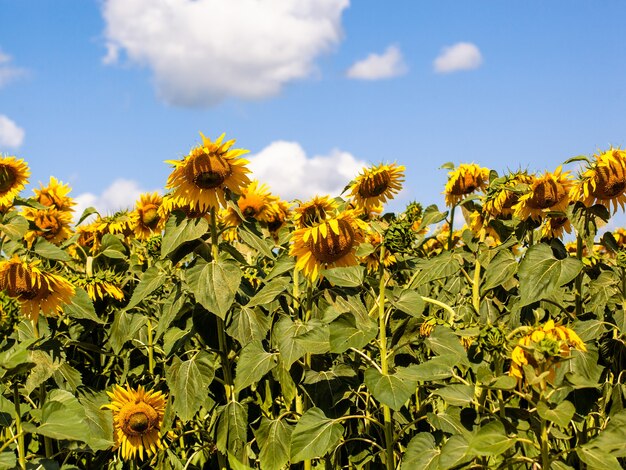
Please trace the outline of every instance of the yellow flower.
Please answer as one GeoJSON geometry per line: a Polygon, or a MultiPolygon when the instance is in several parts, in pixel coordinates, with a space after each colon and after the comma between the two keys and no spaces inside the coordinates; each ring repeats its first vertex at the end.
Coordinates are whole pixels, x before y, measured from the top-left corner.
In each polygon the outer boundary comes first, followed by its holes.
{"type": "Polygon", "coordinates": [[[386,203],[388,199],[392,199],[394,195],[400,191],[404,180],[404,175],[405,167],[393,163],[388,165],[384,164],[363,169],[361,174],[358,175],[350,187],[350,196],[353,197],[357,207],[363,208],[367,211],[382,204],[386,203]]]}
{"type": "Polygon", "coordinates": [[[166,220],[173,211],[182,211],[186,217],[194,219],[203,217],[208,219],[209,210],[203,210],[196,208],[197,209],[192,208],[189,202],[183,198],[174,196],[171,194],[166,194],[163,198],[158,210],[158,213],[160,217],[166,220]]]}
{"type": "Polygon", "coordinates": [[[166,403],[166,396],[161,392],[156,392],[152,390],[146,391],[143,386],[139,386],[137,390],[132,389],[128,385],[124,388],[118,385],[110,392],[106,391],[111,399],[111,404],[102,406],[113,411],[113,418],[116,447],[121,449],[121,457],[126,460],[133,459],[137,456],[143,461],[144,451],[147,457],[157,453],[157,450],[163,448],[161,441],[161,430],[166,403]]]}
{"type": "Polygon", "coordinates": [[[87,278],[81,277],[74,280],[77,286],[84,288],[91,300],[95,301],[100,300],[104,300],[107,296],[112,297],[117,300],[124,300],[124,292],[116,285],[114,283],[107,280],[94,277],[87,278]]]}
{"type": "MultiPolygon", "coordinates": [[[[371,230],[367,235],[365,241],[371,244],[375,249],[372,253],[360,259],[361,263],[365,264],[368,271],[375,272],[379,269],[380,263],[380,251],[379,247],[381,246],[383,239],[379,233],[371,230]]],[[[387,267],[394,265],[397,261],[396,256],[387,249],[384,254],[383,265],[387,267]]]]}
{"type": "Polygon", "coordinates": [[[37,209],[26,207],[23,210],[23,214],[26,219],[32,222],[36,229],[30,230],[25,234],[24,239],[30,247],[38,237],[42,237],[51,243],[58,244],[68,239],[72,234],[71,223],[72,225],[72,216],[71,212],[61,211],[52,206],[46,209],[37,209]]]}
{"type": "Polygon", "coordinates": [[[565,231],[568,234],[572,232],[572,227],[570,222],[567,217],[560,217],[548,216],[545,221],[542,227],[541,232],[543,238],[557,238],[562,239],[565,231]]]}
{"type": "Polygon", "coordinates": [[[338,204],[327,196],[316,196],[309,201],[301,204],[294,211],[294,216],[293,220],[296,228],[301,229],[314,226],[334,216],[338,204]]]}
{"type": "Polygon", "coordinates": [[[238,239],[237,228],[241,225],[242,221],[241,217],[239,215],[234,208],[229,206],[224,209],[221,209],[218,216],[220,222],[223,226],[222,237],[225,241],[232,242],[238,239]]]}
{"type": "Polygon", "coordinates": [[[237,204],[243,216],[247,219],[253,219],[264,222],[267,222],[270,216],[271,204],[279,198],[271,194],[266,184],[259,184],[259,180],[253,180],[248,186],[243,189],[239,198],[237,204]]]}
{"type": "Polygon", "coordinates": [[[626,199],[626,151],[612,148],[596,156],[595,162],[589,165],[571,190],[571,199],[581,201],[588,206],[600,203],[610,210],[617,211],[618,204],[624,210],[626,199]]]}
{"type": "Polygon", "coordinates": [[[530,185],[527,193],[519,197],[518,203],[513,206],[515,216],[522,220],[532,219],[538,221],[542,220],[545,215],[549,212],[565,212],[566,209],[570,202],[569,193],[572,183],[569,172],[562,173],[562,168],[560,165],[553,173],[547,172],[542,177],[533,177],[533,181],[530,185]]]}
{"type": "Polygon", "coordinates": [[[162,198],[157,192],[141,194],[139,199],[136,203],[135,209],[130,215],[131,220],[130,225],[133,229],[136,238],[142,240],[146,240],[156,233],[160,233],[164,227],[165,223],[165,219],[159,214],[159,209],[162,203],[162,198]]]}
{"type": "Polygon", "coordinates": [[[521,192],[528,185],[532,183],[533,177],[522,171],[505,176],[504,182],[492,183],[487,189],[484,201],[483,212],[489,216],[495,218],[509,218],[513,213],[512,207],[517,203],[521,192]]]}
{"type": "Polygon", "coordinates": [[[285,201],[279,199],[272,202],[269,209],[269,213],[267,221],[268,228],[272,234],[275,234],[285,223],[287,219],[290,215],[290,210],[291,204],[285,201]]]}
{"type": "Polygon", "coordinates": [[[28,178],[30,174],[28,166],[23,159],[18,160],[12,156],[0,156],[0,208],[7,208],[12,205],[14,199],[25,186],[28,182],[28,178]]]}
{"type": "Polygon", "coordinates": [[[200,146],[196,147],[182,160],[170,160],[165,162],[174,165],[174,169],[167,180],[166,188],[171,189],[173,197],[180,197],[189,202],[190,206],[194,209],[206,210],[226,205],[225,193],[226,189],[237,194],[250,182],[247,175],[249,171],[245,166],[248,161],[239,157],[249,151],[241,149],[230,149],[235,141],[231,140],[223,142],[224,133],[214,142],[207,138],[201,132],[203,142],[200,146]]]}
{"type": "Polygon", "coordinates": [[[297,257],[296,268],[300,270],[313,281],[317,280],[321,270],[334,267],[350,266],[359,264],[354,251],[364,240],[363,230],[367,229],[367,224],[356,217],[352,211],[345,211],[336,216],[311,227],[306,227],[292,232],[290,255],[297,257]]]}
{"type": "Polygon", "coordinates": [[[41,188],[39,189],[34,189],[38,202],[46,206],[55,208],[60,211],[72,212],[75,204],[72,198],[66,195],[72,190],[68,185],[58,181],[55,177],[51,176],[48,186],[43,187],[40,182],[41,188]]]}
{"type": "Polygon", "coordinates": [[[481,167],[473,163],[471,164],[462,164],[448,174],[449,176],[444,192],[446,205],[451,206],[456,204],[461,201],[464,197],[472,193],[477,190],[484,190],[487,185],[489,177],[489,169],[481,167]]]}

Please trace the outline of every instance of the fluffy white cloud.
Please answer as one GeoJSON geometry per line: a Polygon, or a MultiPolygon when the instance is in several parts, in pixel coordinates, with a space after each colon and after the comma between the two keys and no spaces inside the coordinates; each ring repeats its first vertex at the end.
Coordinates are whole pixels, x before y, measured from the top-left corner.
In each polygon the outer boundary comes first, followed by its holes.
{"type": "Polygon", "coordinates": [[[444,47],[441,54],[434,60],[434,70],[439,73],[447,73],[464,70],[470,70],[478,68],[482,64],[483,60],[481,53],[477,46],[471,43],[464,42],[460,42],[451,46],[444,47]]]}
{"type": "Polygon", "coordinates": [[[9,118],[4,115],[0,115],[0,149],[4,147],[11,148],[17,148],[22,145],[25,135],[25,131],[9,118]]]}
{"type": "Polygon", "coordinates": [[[339,43],[342,37],[341,12],[349,5],[348,0],[103,0],[103,14],[106,24],[107,56],[103,59],[105,63],[117,62],[122,50],[131,62],[148,67],[152,70],[159,95],[168,103],[181,106],[210,106],[229,96],[247,99],[256,99],[276,95],[287,82],[309,76],[313,70],[316,57],[339,43]]]}
{"type": "Polygon", "coordinates": [[[7,84],[11,81],[25,74],[25,72],[23,69],[16,67],[12,65],[12,57],[6,54],[0,49],[0,88],[7,84]]]}
{"type": "Polygon", "coordinates": [[[332,150],[329,155],[308,157],[301,145],[295,142],[275,141],[269,145],[257,154],[247,157],[250,161],[249,167],[252,172],[252,177],[268,185],[273,194],[277,195],[286,200],[298,199],[305,200],[316,195],[325,195],[338,196],[348,182],[352,180],[367,163],[357,159],[349,153],[338,150],[332,150]]]}
{"type": "Polygon", "coordinates": [[[146,192],[136,181],[121,178],[116,180],[99,195],[87,192],[74,197],[76,204],[75,208],[76,222],[85,209],[89,207],[94,207],[102,216],[109,215],[119,210],[126,209],[132,209],[140,194],[146,192]]]}
{"type": "Polygon", "coordinates": [[[353,64],[348,70],[346,74],[348,78],[368,80],[376,80],[390,78],[402,75],[407,72],[407,67],[403,59],[402,54],[398,47],[394,46],[389,46],[383,54],[377,54],[373,53],[369,55],[364,59],[353,64]]]}

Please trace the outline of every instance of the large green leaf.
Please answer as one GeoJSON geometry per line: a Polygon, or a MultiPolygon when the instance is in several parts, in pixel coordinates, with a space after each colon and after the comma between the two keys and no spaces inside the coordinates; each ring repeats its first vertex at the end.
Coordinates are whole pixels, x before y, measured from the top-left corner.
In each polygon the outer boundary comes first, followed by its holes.
{"type": "Polygon", "coordinates": [[[5,220],[3,224],[0,224],[0,233],[4,234],[8,237],[13,240],[18,240],[22,239],[25,234],[28,230],[29,225],[27,219],[20,215],[17,215],[11,218],[5,217],[10,220],[5,220]]]}
{"type": "Polygon", "coordinates": [[[227,333],[238,341],[243,345],[247,344],[253,341],[260,341],[265,338],[270,328],[270,318],[259,308],[252,308],[242,307],[241,309],[237,309],[233,312],[232,319],[227,329],[227,333]]]}
{"type": "Polygon", "coordinates": [[[435,257],[426,261],[419,265],[419,271],[414,281],[410,287],[417,287],[432,281],[457,275],[460,269],[460,264],[458,256],[450,252],[446,251],[435,257]]]}
{"type": "Polygon", "coordinates": [[[39,237],[35,243],[33,249],[38,255],[44,258],[53,260],[62,261],[70,261],[71,258],[68,253],[67,253],[60,248],[44,239],[44,238],[39,237]]]}
{"type": "Polygon", "coordinates": [[[143,273],[139,283],[135,288],[131,298],[125,309],[130,309],[136,306],[144,299],[158,288],[162,286],[166,278],[166,274],[160,270],[158,266],[153,266],[143,273]]]}
{"type": "Polygon", "coordinates": [[[172,364],[166,371],[166,380],[172,396],[174,410],[179,417],[184,421],[190,420],[200,408],[206,403],[208,395],[208,388],[214,377],[214,358],[208,352],[201,352],[188,360],[182,361],[175,355],[172,364]]]}
{"type": "Polygon", "coordinates": [[[271,302],[290,285],[290,280],[284,277],[280,277],[269,282],[258,292],[250,300],[246,306],[250,308],[258,305],[266,306],[271,302]]]}
{"type": "Polygon", "coordinates": [[[118,236],[110,234],[105,234],[102,238],[102,242],[98,253],[109,258],[118,259],[122,259],[126,258],[127,249],[118,236]]]}
{"type": "Polygon", "coordinates": [[[413,290],[403,289],[399,293],[391,302],[395,308],[414,317],[420,318],[425,307],[425,303],[422,296],[413,290]]]}
{"type": "Polygon", "coordinates": [[[605,429],[599,433],[596,437],[582,446],[586,453],[596,450],[608,456],[617,457],[626,457],[626,447],[623,445],[626,440],[626,410],[622,410],[611,417],[609,422],[605,429]]]}
{"type": "Polygon", "coordinates": [[[516,273],[518,266],[518,261],[509,250],[500,250],[491,261],[486,269],[484,281],[481,287],[484,291],[501,285],[509,280],[516,273]]]}
{"type": "Polygon", "coordinates": [[[64,313],[71,318],[80,319],[86,319],[101,324],[105,324],[106,322],[98,317],[97,315],[92,301],[85,290],[81,288],[76,288],[74,297],[72,298],[72,302],[64,307],[64,313]]]}
{"type": "Polygon", "coordinates": [[[289,446],[294,426],[290,425],[285,420],[273,420],[262,417],[259,428],[254,432],[260,449],[260,461],[262,470],[280,470],[289,462],[289,446]]]}
{"type": "Polygon", "coordinates": [[[118,354],[121,350],[124,344],[134,338],[138,331],[146,323],[146,317],[140,314],[131,314],[123,310],[119,310],[115,313],[115,317],[110,330],[109,344],[115,353],[118,354]]]}
{"type": "Polygon", "coordinates": [[[328,327],[324,325],[318,320],[312,320],[308,323],[304,323],[299,320],[293,321],[288,316],[282,316],[280,320],[275,324],[272,333],[272,339],[279,350],[281,355],[281,360],[286,367],[290,368],[292,364],[307,353],[320,354],[329,350],[328,327]]]}
{"type": "Polygon", "coordinates": [[[209,225],[206,219],[202,218],[191,219],[186,217],[183,212],[175,212],[168,220],[165,226],[165,229],[161,244],[161,258],[164,258],[177,249],[181,245],[186,242],[194,240],[199,238],[207,232],[209,225]]]}
{"type": "Polygon", "coordinates": [[[86,442],[93,451],[110,449],[114,444],[112,411],[106,409],[102,409],[102,405],[107,405],[110,401],[105,392],[100,392],[96,394],[87,394],[80,396],[79,401],[83,405],[86,416],[86,420],[89,430],[86,442]]]}
{"type": "Polygon", "coordinates": [[[236,368],[235,387],[235,391],[238,392],[251,385],[257,382],[277,365],[277,353],[269,353],[265,351],[260,341],[254,341],[244,347],[240,353],[236,368]]]}
{"type": "Polygon", "coordinates": [[[461,406],[468,405],[473,399],[475,390],[473,385],[459,384],[450,384],[438,389],[433,392],[433,394],[441,397],[444,401],[450,405],[461,406]]]}
{"type": "Polygon", "coordinates": [[[344,352],[352,347],[357,348],[361,348],[367,344],[376,337],[378,330],[377,323],[371,320],[364,322],[357,322],[355,318],[351,315],[342,315],[331,323],[329,328],[330,334],[329,340],[331,352],[337,354],[344,352]]]}
{"type": "Polygon", "coordinates": [[[508,437],[503,424],[499,420],[494,420],[485,425],[482,425],[471,441],[469,450],[473,455],[486,456],[495,456],[501,454],[515,444],[515,439],[508,437]]]}
{"type": "Polygon", "coordinates": [[[320,458],[324,456],[335,448],[343,434],[344,429],[342,425],[336,420],[328,418],[320,408],[314,407],[306,411],[299,420],[291,436],[290,451],[291,462],[295,463],[316,458],[320,458]]]}
{"type": "Polygon", "coordinates": [[[187,275],[189,286],[194,295],[196,300],[207,310],[223,319],[225,319],[227,313],[234,301],[235,295],[240,285],[242,274],[241,270],[237,264],[229,261],[215,260],[209,263],[202,260],[187,271],[187,275]]]}
{"type": "Polygon", "coordinates": [[[401,470],[413,470],[417,469],[424,470],[437,470],[439,467],[440,449],[436,447],[435,440],[432,434],[424,432],[416,434],[411,440],[408,445],[405,453],[402,459],[401,470]]]}
{"type": "Polygon", "coordinates": [[[542,299],[551,297],[562,286],[573,280],[582,269],[582,262],[574,258],[569,257],[561,260],[555,258],[549,245],[543,243],[532,246],[527,252],[519,267],[519,271],[521,306],[525,306],[542,299]]]}
{"type": "Polygon", "coordinates": [[[425,341],[426,345],[438,355],[456,355],[460,363],[467,363],[467,354],[458,337],[450,328],[439,325],[436,325],[430,335],[425,341]]]}
{"type": "Polygon", "coordinates": [[[89,428],[85,411],[79,402],[71,393],[60,390],[53,390],[48,396],[41,410],[41,424],[35,429],[35,433],[56,439],[62,439],[84,441],[89,438],[89,428]]]}
{"type": "Polygon", "coordinates": [[[215,439],[218,450],[225,454],[229,452],[242,461],[243,459],[247,442],[248,416],[247,407],[238,402],[230,401],[227,405],[219,407],[216,412],[218,416],[217,420],[216,435],[215,439]]]}
{"type": "Polygon", "coordinates": [[[359,287],[364,283],[365,269],[363,266],[350,266],[348,267],[340,267],[323,270],[320,274],[330,281],[334,285],[344,287],[359,287]]]}
{"type": "Polygon", "coordinates": [[[574,415],[575,411],[574,405],[568,401],[562,401],[555,407],[551,409],[544,401],[540,401],[537,405],[537,412],[541,418],[549,422],[553,422],[562,427],[568,426],[574,415]]]}
{"type": "Polygon", "coordinates": [[[373,367],[364,371],[364,382],[374,397],[380,402],[397,411],[406,403],[408,399],[416,390],[417,380],[412,377],[409,373],[404,373],[404,368],[398,368],[395,374],[384,374],[373,367]]]}

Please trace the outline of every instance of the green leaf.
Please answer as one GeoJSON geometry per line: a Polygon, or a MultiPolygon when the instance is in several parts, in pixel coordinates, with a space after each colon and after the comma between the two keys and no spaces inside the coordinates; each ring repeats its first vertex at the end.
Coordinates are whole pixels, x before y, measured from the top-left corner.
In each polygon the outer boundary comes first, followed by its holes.
{"type": "Polygon", "coordinates": [[[126,257],[127,249],[120,239],[116,236],[111,234],[105,234],[102,238],[102,242],[99,253],[100,254],[106,257],[114,259],[125,259],[126,257]]]}
{"type": "Polygon", "coordinates": [[[160,313],[154,339],[155,342],[167,331],[171,324],[182,310],[185,304],[185,296],[180,294],[180,285],[177,285],[176,289],[168,297],[163,304],[160,305],[160,313]]]}
{"type": "Polygon", "coordinates": [[[450,405],[461,406],[467,405],[473,401],[475,391],[473,385],[457,384],[451,384],[453,385],[448,385],[433,391],[433,395],[439,395],[444,401],[450,405]]]}
{"type": "Polygon", "coordinates": [[[260,306],[265,306],[275,300],[277,296],[283,292],[290,284],[290,279],[283,277],[272,280],[268,283],[254,295],[246,305],[248,307],[260,306]]]}
{"type": "Polygon", "coordinates": [[[364,284],[365,268],[362,266],[350,266],[348,267],[339,267],[323,270],[321,271],[321,275],[330,281],[334,285],[342,287],[359,287],[364,284]]]}
{"type": "Polygon", "coordinates": [[[184,213],[177,211],[166,221],[165,229],[161,244],[161,258],[164,258],[174,251],[181,245],[186,242],[198,239],[208,232],[209,224],[207,220],[203,218],[190,219],[186,217],[184,213]]]}
{"type": "Polygon", "coordinates": [[[370,368],[364,371],[364,382],[372,394],[378,401],[396,411],[400,410],[410,397],[416,390],[417,381],[408,374],[403,373],[403,368],[398,368],[395,374],[383,374],[375,368],[370,368]]]}
{"type": "Polygon", "coordinates": [[[239,402],[231,401],[226,405],[217,409],[218,419],[217,417],[216,445],[219,451],[223,453],[232,452],[238,459],[242,460],[245,454],[245,449],[247,442],[247,437],[248,417],[247,408],[239,402]]]}
{"type": "Polygon", "coordinates": [[[422,263],[419,267],[419,272],[413,283],[410,287],[414,288],[435,280],[455,276],[460,272],[460,265],[458,257],[450,252],[446,251],[437,256],[422,263]]]}
{"type": "Polygon", "coordinates": [[[537,412],[541,418],[549,422],[553,422],[562,427],[567,427],[575,414],[575,407],[571,402],[567,401],[560,402],[555,408],[551,409],[545,401],[540,401],[537,405],[537,412]]]}
{"type": "Polygon", "coordinates": [[[307,353],[318,354],[322,354],[329,351],[329,328],[316,319],[304,323],[299,320],[293,321],[288,316],[282,316],[279,321],[275,324],[272,333],[272,338],[274,343],[280,352],[281,360],[287,369],[296,361],[307,353]]]}
{"type": "Polygon", "coordinates": [[[93,303],[86,291],[81,288],[76,288],[74,297],[72,298],[72,302],[64,307],[64,313],[71,318],[78,319],[86,319],[101,324],[105,324],[106,322],[97,316],[93,303]]]}
{"type": "Polygon", "coordinates": [[[187,275],[189,286],[194,295],[196,300],[207,310],[223,319],[225,319],[227,313],[234,301],[236,293],[240,285],[242,274],[241,270],[237,264],[227,261],[213,261],[209,263],[202,260],[187,271],[187,275]]]}
{"type": "Polygon", "coordinates": [[[498,420],[494,420],[485,425],[480,428],[471,441],[469,450],[473,455],[484,456],[496,456],[501,454],[515,444],[515,439],[509,438],[502,423],[498,420]]]}
{"type": "Polygon", "coordinates": [[[88,438],[89,428],[86,419],[86,414],[84,409],[79,402],[71,393],[57,389],[52,391],[48,396],[41,410],[41,424],[35,429],[35,433],[56,439],[62,439],[84,441],[88,438]]]}
{"type": "Polygon", "coordinates": [[[439,355],[456,355],[459,361],[465,363],[467,362],[467,354],[458,337],[450,328],[439,325],[436,325],[430,335],[425,341],[426,345],[434,352],[439,355]]]}
{"type": "Polygon", "coordinates": [[[231,322],[227,329],[227,333],[241,344],[244,345],[254,341],[261,341],[265,338],[270,328],[270,318],[259,308],[251,308],[243,307],[240,309],[236,309],[233,313],[231,322]]]}
{"type": "Polygon", "coordinates": [[[425,303],[422,296],[413,290],[405,289],[400,291],[399,295],[395,299],[391,301],[392,305],[397,309],[407,314],[417,318],[421,318],[425,305],[425,303]]]}
{"type": "Polygon", "coordinates": [[[518,266],[518,261],[509,250],[500,250],[491,261],[486,269],[484,281],[481,287],[483,291],[488,290],[503,284],[513,277],[517,270],[518,266]]]}
{"type": "Polygon", "coordinates": [[[203,351],[186,361],[182,361],[175,355],[171,366],[167,369],[166,376],[168,387],[173,398],[173,405],[175,413],[184,421],[189,421],[206,402],[208,395],[208,388],[214,377],[214,358],[208,353],[203,351]]]}
{"type": "Polygon", "coordinates": [[[29,226],[27,219],[20,215],[15,215],[17,216],[12,217],[4,224],[0,224],[0,233],[4,234],[12,240],[18,241],[22,239],[25,234],[28,230],[29,226]]]}
{"type": "Polygon", "coordinates": [[[291,436],[290,451],[291,463],[297,463],[305,460],[309,460],[322,457],[335,448],[344,432],[343,426],[336,420],[327,418],[324,413],[320,408],[314,407],[306,411],[299,420],[291,436]]]}
{"type": "Polygon", "coordinates": [[[96,394],[85,394],[78,399],[83,406],[86,416],[86,420],[89,430],[86,442],[93,451],[110,449],[114,444],[113,427],[113,419],[112,412],[106,409],[102,409],[102,406],[110,403],[109,398],[104,391],[96,394]]]}
{"type": "Polygon", "coordinates": [[[254,341],[244,347],[240,353],[236,368],[235,387],[235,391],[239,392],[249,386],[257,382],[277,365],[277,353],[269,353],[264,350],[261,341],[254,341]]]}
{"type": "Polygon", "coordinates": [[[420,364],[410,366],[407,368],[411,375],[416,381],[431,382],[442,380],[451,377],[453,374],[453,368],[458,364],[457,356],[453,354],[448,354],[446,355],[436,356],[420,364]]]}
{"type": "Polygon", "coordinates": [[[424,470],[437,470],[439,467],[440,449],[436,447],[435,440],[431,433],[422,432],[416,434],[411,440],[408,445],[405,453],[402,459],[401,470],[413,470],[417,469],[424,470]]]}
{"type": "Polygon", "coordinates": [[[376,337],[378,330],[377,323],[371,320],[364,322],[357,322],[355,318],[351,315],[342,315],[331,323],[329,327],[330,335],[329,339],[330,347],[330,352],[337,354],[342,353],[352,347],[359,349],[363,347],[376,337]]]}
{"type": "Polygon", "coordinates": [[[71,259],[68,253],[67,253],[60,248],[41,237],[39,237],[35,243],[33,250],[40,256],[44,258],[53,260],[62,261],[70,261],[71,259]]]}
{"type": "Polygon", "coordinates": [[[626,447],[623,445],[626,440],[626,410],[622,410],[611,417],[609,422],[605,429],[594,438],[582,446],[585,451],[590,450],[597,450],[606,455],[610,455],[614,457],[626,457],[626,447]]]}
{"type": "Polygon", "coordinates": [[[260,449],[260,453],[259,457],[261,466],[261,470],[280,470],[289,462],[289,445],[294,427],[283,420],[272,420],[262,417],[259,428],[254,432],[260,449]]]}
{"type": "Polygon", "coordinates": [[[592,470],[622,470],[623,468],[615,456],[606,453],[599,449],[590,447],[585,445],[575,448],[576,452],[581,460],[592,470]]]}
{"type": "Polygon", "coordinates": [[[467,453],[469,448],[469,444],[463,436],[459,435],[452,435],[441,448],[441,452],[439,460],[439,468],[442,470],[447,470],[457,466],[467,453]]]}
{"type": "Polygon", "coordinates": [[[582,269],[582,261],[569,257],[558,261],[553,255],[549,245],[543,243],[532,246],[527,252],[519,267],[520,292],[521,300],[520,308],[542,299],[549,298],[562,286],[573,280],[582,269]]]}
{"type": "Polygon", "coordinates": [[[139,329],[145,324],[146,318],[140,314],[130,314],[123,310],[118,310],[115,314],[114,320],[111,326],[110,332],[109,343],[115,354],[119,354],[124,344],[134,338],[139,329]]]}
{"type": "MultiPolygon", "coordinates": [[[[17,468],[17,457],[14,451],[4,451],[0,453],[0,470],[11,470],[17,468]]],[[[2,229],[0,226],[0,230],[2,229]]]]}
{"type": "Polygon", "coordinates": [[[255,229],[246,223],[238,232],[239,236],[243,242],[261,254],[268,258],[273,259],[275,256],[272,250],[274,246],[273,242],[269,242],[263,239],[255,233],[254,234],[255,229]]]}
{"type": "Polygon", "coordinates": [[[134,289],[131,299],[126,307],[127,310],[136,307],[140,302],[157,289],[163,285],[166,278],[166,274],[160,270],[158,266],[152,266],[142,274],[139,284],[134,289]]]}

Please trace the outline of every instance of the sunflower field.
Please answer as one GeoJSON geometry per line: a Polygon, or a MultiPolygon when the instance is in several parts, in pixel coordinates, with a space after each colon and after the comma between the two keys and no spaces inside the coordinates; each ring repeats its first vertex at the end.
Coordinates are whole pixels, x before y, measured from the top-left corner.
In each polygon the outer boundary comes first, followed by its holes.
{"type": "Polygon", "coordinates": [[[100,215],[93,208],[75,215],[69,186],[52,177],[30,195],[23,194],[30,175],[28,164],[14,155],[0,157],[0,469],[380,469],[622,469],[626,463],[626,230],[603,227],[626,204],[626,151],[614,147],[589,157],[578,156],[544,175],[520,171],[501,174],[474,164],[446,165],[445,208],[410,203],[402,213],[385,213],[382,207],[402,189],[405,167],[393,162],[364,168],[337,198],[321,194],[307,201],[283,201],[261,182],[251,179],[244,153],[222,135],[214,141],[201,134],[201,142],[181,159],[165,162],[173,167],[162,194],[142,194],[132,210],[100,215]]]}

